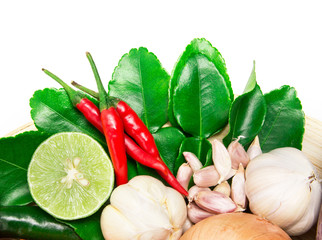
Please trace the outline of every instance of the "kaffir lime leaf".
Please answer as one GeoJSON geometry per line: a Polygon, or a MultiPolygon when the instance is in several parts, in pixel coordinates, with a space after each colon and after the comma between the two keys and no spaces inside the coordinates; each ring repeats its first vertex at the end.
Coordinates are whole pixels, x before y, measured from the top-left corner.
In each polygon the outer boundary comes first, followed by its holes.
{"type": "Polygon", "coordinates": [[[91,215],[97,211],[106,201],[110,195],[114,185],[114,173],[112,164],[108,156],[100,144],[87,135],[81,133],[71,132],[54,134],[41,144],[34,153],[28,169],[28,182],[31,194],[36,203],[44,210],[53,216],[60,219],[71,220],[83,218],[91,215]]]}

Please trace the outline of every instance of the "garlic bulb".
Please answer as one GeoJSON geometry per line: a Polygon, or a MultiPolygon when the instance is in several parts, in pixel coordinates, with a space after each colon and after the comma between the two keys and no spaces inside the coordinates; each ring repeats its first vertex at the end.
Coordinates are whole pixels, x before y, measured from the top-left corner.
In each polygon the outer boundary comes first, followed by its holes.
{"type": "Polygon", "coordinates": [[[137,176],[132,179],[126,184],[118,186],[113,192],[110,199],[110,204],[103,211],[101,217],[101,228],[105,239],[114,240],[126,240],[130,239],[151,240],[174,240],[179,239],[182,234],[182,228],[187,218],[187,211],[185,202],[182,196],[175,190],[164,185],[161,181],[149,176],[137,176]]]}
{"type": "Polygon", "coordinates": [[[321,204],[321,185],[317,177],[314,167],[302,152],[296,148],[286,147],[273,150],[271,152],[262,154],[251,160],[246,169],[246,179],[245,186],[246,194],[249,200],[249,205],[252,212],[267,219],[283,228],[286,232],[292,236],[301,235],[311,228],[314,223],[316,222],[321,204]]]}

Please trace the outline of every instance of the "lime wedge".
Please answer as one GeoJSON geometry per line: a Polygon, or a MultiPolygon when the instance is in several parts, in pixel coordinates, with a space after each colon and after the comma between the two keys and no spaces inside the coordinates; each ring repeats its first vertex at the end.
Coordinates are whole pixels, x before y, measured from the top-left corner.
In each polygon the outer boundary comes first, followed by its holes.
{"type": "Polygon", "coordinates": [[[33,156],[28,169],[28,182],[31,194],[36,203],[44,210],[53,216],[60,219],[71,220],[83,218],[91,215],[97,211],[106,201],[110,195],[114,185],[114,173],[112,164],[108,156],[100,144],[90,137],[81,133],[69,132],[55,134],[42,143],[36,150],[33,156]]]}

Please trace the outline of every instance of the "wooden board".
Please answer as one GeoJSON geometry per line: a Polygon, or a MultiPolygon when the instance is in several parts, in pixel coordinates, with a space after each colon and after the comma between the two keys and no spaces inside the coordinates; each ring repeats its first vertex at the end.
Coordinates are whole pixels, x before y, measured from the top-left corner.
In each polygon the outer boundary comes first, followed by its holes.
{"type": "MultiPolygon", "coordinates": [[[[306,118],[304,138],[303,141],[303,146],[302,150],[307,156],[316,168],[320,179],[322,179],[322,122],[307,116],[306,118]]],[[[5,136],[12,136],[20,133],[26,131],[34,130],[36,129],[32,122],[22,126],[14,130],[5,136]]],[[[301,236],[296,237],[292,237],[293,240],[314,240],[316,235],[316,225],[312,229],[305,234],[301,236]]],[[[226,127],[221,133],[214,136],[209,139],[210,140],[214,138],[221,139],[228,133],[228,127],[226,127]]]]}

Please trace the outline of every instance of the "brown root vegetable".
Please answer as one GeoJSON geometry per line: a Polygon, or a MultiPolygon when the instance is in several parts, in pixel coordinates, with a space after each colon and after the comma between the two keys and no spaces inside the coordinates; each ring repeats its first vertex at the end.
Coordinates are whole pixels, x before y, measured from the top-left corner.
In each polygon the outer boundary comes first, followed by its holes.
{"type": "Polygon", "coordinates": [[[291,240],[291,238],[279,227],[264,219],[252,214],[246,213],[227,213],[213,216],[203,220],[192,227],[179,239],[182,240],[194,240],[198,239],[217,240],[225,239],[234,240],[291,240]]]}

